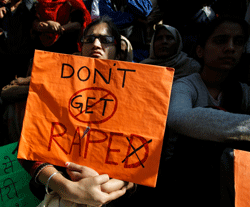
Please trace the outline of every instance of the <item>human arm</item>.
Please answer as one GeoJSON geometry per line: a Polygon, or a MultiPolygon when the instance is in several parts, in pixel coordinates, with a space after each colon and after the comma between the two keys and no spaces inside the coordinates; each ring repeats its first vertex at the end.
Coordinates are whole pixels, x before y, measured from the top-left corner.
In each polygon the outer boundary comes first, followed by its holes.
{"type": "Polygon", "coordinates": [[[0,19],[2,19],[5,15],[7,12],[6,7],[1,7],[0,10],[0,19]]]}
{"type": "MultiPolygon", "coordinates": [[[[7,12],[6,7],[4,6],[0,8],[0,19],[3,19],[5,15],[7,12]]],[[[0,34],[1,36],[4,32],[4,31],[1,27],[0,29],[0,34]]]]}
{"type": "Polygon", "coordinates": [[[64,32],[68,32],[78,30],[82,29],[81,28],[81,24],[78,22],[70,22],[62,26],[62,31],[64,32]]]}
{"type": "MultiPolygon", "coordinates": [[[[238,114],[223,111],[210,108],[204,108],[206,105],[194,107],[198,99],[198,94],[200,89],[189,83],[184,82],[182,78],[173,84],[169,109],[167,125],[176,132],[190,137],[199,139],[208,140],[219,142],[244,141],[250,141],[250,115],[238,114]]],[[[206,103],[207,96],[205,93],[200,93],[199,95],[206,103]]]]}
{"type": "Polygon", "coordinates": [[[76,10],[72,12],[70,16],[70,21],[66,24],[62,25],[62,28],[63,32],[69,32],[73,31],[80,30],[83,24],[83,18],[84,20],[83,15],[84,15],[82,11],[80,10],[76,10]]]}
{"type": "Polygon", "coordinates": [[[29,89],[30,77],[31,76],[24,78],[21,77],[14,80],[8,85],[3,88],[1,92],[1,97],[4,102],[15,102],[27,98],[29,89]]]}
{"type": "Polygon", "coordinates": [[[39,32],[53,32],[60,33],[62,32],[62,28],[61,24],[55,21],[50,20],[46,21],[40,21],[36,19],[35,21],[34,19],[33,25],[33,29],[39,32]]]}

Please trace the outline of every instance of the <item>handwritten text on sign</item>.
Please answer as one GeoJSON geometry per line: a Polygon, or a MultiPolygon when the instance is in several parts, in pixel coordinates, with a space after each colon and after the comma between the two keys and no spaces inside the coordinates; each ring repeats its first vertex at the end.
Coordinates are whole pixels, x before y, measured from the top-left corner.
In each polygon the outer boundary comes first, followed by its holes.
{"type": "Polygon", "coordinates": [[[16,154],[17,142],[11,144],[0,147],[0,207],[8,207],[13,206],[20,207],[37,206],[40,202],[31,192],[29,188],[29,183],[31,178],[29,174],[25,171],[19,163],[17,159],[16,154]]]}
{"type": "Polygon", "coordinates": [[[70,161],[91,167],[99,173],[107,173],[111,177],[155,187],[157,176],[170,95],[174,70],[160,67],[109,60],[104,60],[39,51],[36,51],[33,65],[31,82],[18,156],[19,158],[50,162],[50,163],[63,166],[66,161],[70,161]]]}

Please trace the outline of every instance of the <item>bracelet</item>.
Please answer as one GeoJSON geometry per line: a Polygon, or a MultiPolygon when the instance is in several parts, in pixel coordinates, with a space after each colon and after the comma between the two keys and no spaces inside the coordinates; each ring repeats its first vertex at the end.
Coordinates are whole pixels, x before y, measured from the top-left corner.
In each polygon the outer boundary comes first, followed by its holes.
{"type": "Polygon", "coordinates": [[[62,174],[62,172],[58,171],[54,173],[49,177],[45,186],[45,190],[48,195],[50,194],[48,191],[49,183],[53,176],[57,174],[58,173],[62,174]]]}
{"type": "Polygon", "coordinates": [[[34,174],[34,176],[35,174],[34,179],[37,184],[42,184],[38,179],[38,177],[42,170],[48,167],[54,166],[52,164],[44,163],[42,164],[38,167],[37,168],[34,174]]]}

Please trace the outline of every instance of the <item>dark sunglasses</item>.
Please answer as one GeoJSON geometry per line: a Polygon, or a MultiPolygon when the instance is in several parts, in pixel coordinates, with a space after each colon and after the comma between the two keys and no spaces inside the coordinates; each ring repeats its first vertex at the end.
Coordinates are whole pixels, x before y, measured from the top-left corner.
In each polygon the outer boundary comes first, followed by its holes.
{"type": "Polygon", "coordinates": [[[94,42],[97,37],[101,43],[105,44],[109,44],[116,43],[114,36],[105,36],[101,35],[97,36],[93,35],[90,35],[83,37],[82,42],[85,44],[89,44],[94,42]]]}

